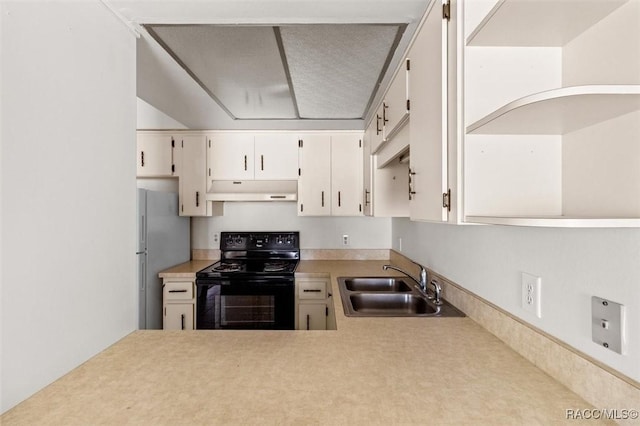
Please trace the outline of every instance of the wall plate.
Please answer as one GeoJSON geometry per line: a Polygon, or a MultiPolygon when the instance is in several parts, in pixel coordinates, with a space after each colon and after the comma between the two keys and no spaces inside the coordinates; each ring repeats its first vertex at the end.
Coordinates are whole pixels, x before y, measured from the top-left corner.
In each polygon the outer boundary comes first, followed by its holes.
{"type": "Polygon", "coordinates": [[[592,296],[592,339],[595,343],[620,354],[624,354],[626,350],[625,332],[625,312],[624,305],[605,299],[594,296],[592,296]]]}

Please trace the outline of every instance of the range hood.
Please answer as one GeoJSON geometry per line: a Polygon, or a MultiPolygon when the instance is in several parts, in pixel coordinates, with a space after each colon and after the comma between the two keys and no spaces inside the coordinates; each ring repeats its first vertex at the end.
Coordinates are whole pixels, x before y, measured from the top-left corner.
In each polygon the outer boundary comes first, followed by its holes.
{"type": "Polygon", "coordinates": [[[221,180],[212,180],[208,189],[206,199],[212,201],[297,201],[297,196],[298,184],[297,180],[286,181],[264,180],[231,181],[221,180]]]}

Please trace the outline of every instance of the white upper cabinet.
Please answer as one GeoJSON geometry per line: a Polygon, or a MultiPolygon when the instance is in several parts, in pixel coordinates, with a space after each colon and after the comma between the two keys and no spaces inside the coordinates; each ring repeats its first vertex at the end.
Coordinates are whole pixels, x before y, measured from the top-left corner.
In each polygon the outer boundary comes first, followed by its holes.
{"type": "Polygon", "coordinates": [[[443,17],[442,5],[436,1],[430,4],[430,9],[408,54],[410,60],[412,77],[409,91],[411,100],[411,119],[409,120],[410,158],[409,178],[410,216],[412,220],[429,221],[447,221],[451,200],[448,183],[448,159],[447,155],[448,133],[447,123],[448,93],[447,89],[448,57],[448,20],[443,17]]]}
{"type": "Polygon", "coordinates": [[[206,185],[206,146],[207,138],[201,134],[184,134],[179,136],[178,141],[180,151],[181,167],[181,172],[179,180],[179,188],[180,216],[207,216],[206,185]]]}
{"type": "Polygon", "coordinates": [[[298,183],[298,214],[305,216],[359,216],[363,214],[363,158],[362,133],[329,133],[307,134],[300,136],[299,160],[300,168],[300,175],[298,183]]]}
{"type": "Polygon", "coordinates": [[[298,214],[302,216],[331,216],[331,137],[329,133],[323,134],[307,134],[300,137],[299,162],[301,172],[298,183],[298,214]]]}
{"type": "Polygon", "coordinates": [[[370,144],[370,151],[373,155],[379,150],[384,141],[384,116],[383,118],[384,105],[380,104],[373,119],[371,121],[369,126],[372,130],[370,144]]]}
{"type": "Polygon", "coordinates": [[[558,0],[546,2],[499,0],[491,10],[483,9],[479,2],[465,2],[465,18],[469,31],[466,38],[464,88],[465,135],[464,139],[465,221],[531,226],[612,227],[640,226],[640,67],[640,28],[638,21],[640,2],[635,0],[581,1],[558,0]]]}
{"type": "Polygon", "coordinates": [[[208,160],[209,168],[207,175],[214,180],[254,180],[254,134],[250,133],[215,133],[210,136],[210,141],[208,145],[208,160]]]}
{"type": "Polygon", "coordinates": [[[337,216],[358,216],[363,214],[362,198],[363,178],[363,157],[362,134],[344,133],[346,134],[333,134],[331,137],[331,169],[332,215],[337,216]]]}
{"type": "Polygon", "coordinates": [[[173,159],[173,150],[174,140],[173,135],[165,132],[137,132],[137,177],[171,177],[175,175],[175,169],[173,159]]]}
{"type": "Polygon", "coordinates": [[[399,69],[391,84],[383,102],[383,118],[385,139],[393,138],[409,118],[410,105],[409,96],[409,83],[410,61],[408,58],[403,63],[403,67],[399,69]]]}
{"type": "Polygon", "coordinates": [[[298,179],[298,138],[295,134],[287,133],[270,133],[268,134],[257,134],[255,137],[255,155],[254,159],[256,180],[294,180],[298,179]]]}
{"type": "Polygon", "coordinates": [[[209,162],[208,176],[213,180],[296,180],[298,169],[298,139],[295,133],[288,133],[216,132],[212,135],[208,154],[209,162]]]}

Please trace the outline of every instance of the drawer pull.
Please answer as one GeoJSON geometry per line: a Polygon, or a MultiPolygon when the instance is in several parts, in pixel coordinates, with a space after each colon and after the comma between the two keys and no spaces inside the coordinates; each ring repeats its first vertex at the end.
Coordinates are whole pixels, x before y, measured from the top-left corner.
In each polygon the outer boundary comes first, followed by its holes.
{"type": "Polygon", "coordinates": [[[180,290],[170,290],[167,292],[172,293],[186,293],[187,291],[186,289],[182,289],[180,290]]]}
{"type": "Polygon", "coordinates": [[[183,314],[181,314],[181,330],[185,330],[185,315],[183,314]]]}
{"type": "Polygon", "coordinates": [[[320,289],[304,289],[303,292],[308,292],[319,293],[323,291],[320,289]]]}

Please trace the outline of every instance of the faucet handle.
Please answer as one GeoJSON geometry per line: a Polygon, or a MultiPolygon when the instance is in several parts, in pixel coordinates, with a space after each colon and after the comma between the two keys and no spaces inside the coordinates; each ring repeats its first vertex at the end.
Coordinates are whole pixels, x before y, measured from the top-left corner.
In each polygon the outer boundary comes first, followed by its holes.
{"type": "Polygon", "coordinates": [[[437,305],[441,305],[442,303],[441,296],[442,294],[442,290],[441,286],[436,279],[431,279],[430,283],[433,287],[433,294],[434,295],[429,298],[437,305]]]}

